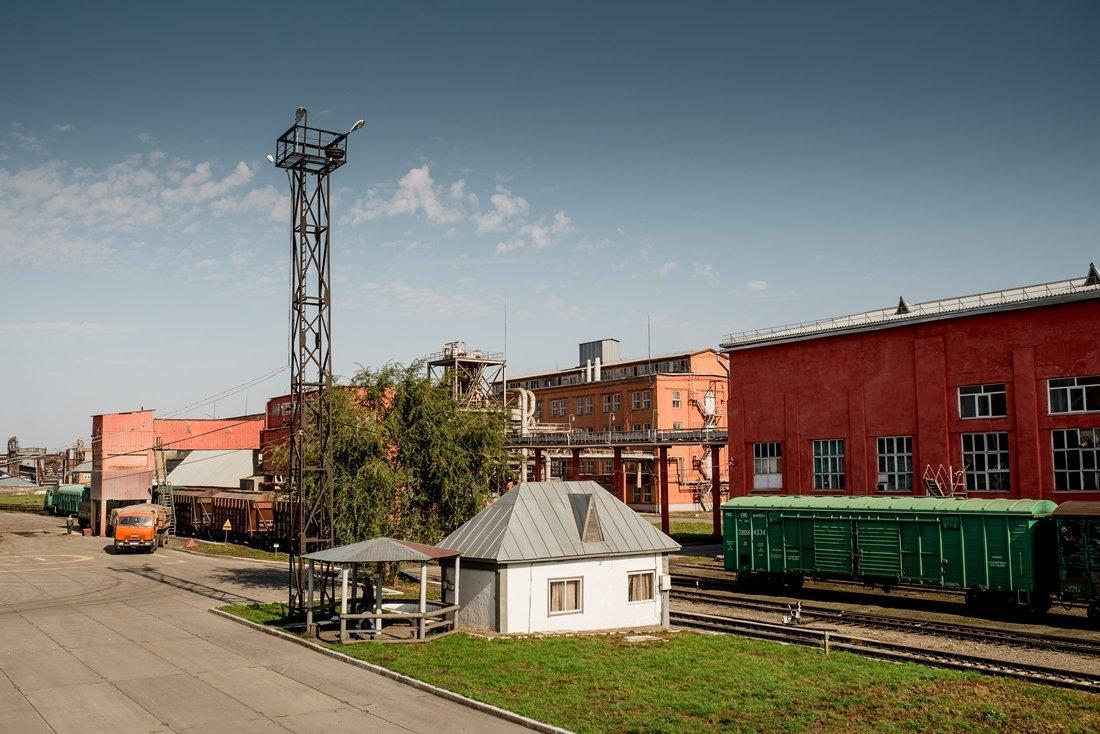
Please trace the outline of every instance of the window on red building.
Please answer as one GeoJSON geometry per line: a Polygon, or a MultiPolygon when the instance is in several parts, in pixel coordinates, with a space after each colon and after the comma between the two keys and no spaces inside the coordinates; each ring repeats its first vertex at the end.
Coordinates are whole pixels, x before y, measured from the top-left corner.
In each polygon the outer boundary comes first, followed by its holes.
{"type": "Polygon", "coordinates": [[[1057,491],[1100,491],[1100,429],[1088,428],[1086,429],[1057,429],[1052,432],[1055,485],[1057,491]]]}
{"type": "Polygon", "coordinates": [[[910,491],[913,487],[912,452],[912,438],[908,436],[895,436],[877,438],[878,460],[878,474],[877,489],[883,492],[910,491]]]}
{"type": "Polygon", "coordinates": [[[780,442],[762,442],[753,444],[754,462],[754,477],[753,490],[769,490],[782,489],[783,485],[782,476],[782,446],[780,442]]]}
{"type": "Polygon", "coordinates": [[[1100,411],[1100,376],[1089,376],[1048,380],[1048,385],[1050,413],[1067,413],[1100,411]]]}
{"type": "Polygon", "coordinates": [[[681,408],[681,391],[672,391],[672,408],[681,408]]]}
{"type": "Polygon", "coordinates": [[[1007,415],[1006,389],[1003,383],[959,387],[958,391],[959,395],[959,414],[961,418],[976,418],[1003,417],[1007,415]]]}
{"type": "Polygon", "coordinates": [[[813,440],[813,489],[818,490],[842,490],[846,487],[845,476],[845,441],[840,439],[813,440]]]}
{"type": "Polygon", "coordinates": [[[1004,432],[962,434],[963,461],[966,474],[967,491],[1009,491],[1010,485],[1008,434],[1004,432]]]}

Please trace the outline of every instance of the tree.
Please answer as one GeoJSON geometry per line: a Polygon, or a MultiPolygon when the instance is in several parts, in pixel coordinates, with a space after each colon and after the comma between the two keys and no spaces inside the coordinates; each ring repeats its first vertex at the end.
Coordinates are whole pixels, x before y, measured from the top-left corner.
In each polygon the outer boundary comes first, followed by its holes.
{"type": "MultiPolygon", "coordinates": [[[[333,390],[334,519],[337,544],[343,544],[383,535],[430,543],[436,542],[482,509],[505,481],[507,462],[505,443],[506,416],[496,411],[463,411],[445,386],[431,383],[420,362],[408,366],[393,364],[378,370],[362,369],[348,384],[333,390]]],[[[276,448],[277,464],[285,466],[286,446],[276,448]]],[[[307,432],[307,453],[316,454],[315,442],[307,432]]]]}

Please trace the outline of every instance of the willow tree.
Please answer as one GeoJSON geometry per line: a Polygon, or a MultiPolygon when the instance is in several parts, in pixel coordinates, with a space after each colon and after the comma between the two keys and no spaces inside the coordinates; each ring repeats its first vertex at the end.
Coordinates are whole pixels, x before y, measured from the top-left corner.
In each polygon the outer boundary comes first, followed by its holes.
{"type": "MultiPolygon", "coordinates": [[[[505,445],[505,416],[498,412],[474,412],[461,409],[446,387],[430,382],[421,364],[391,365],[379,370],[362,369],[347,385],[333,390],[333,476],[336,543],[343,544],[383,535],[433,543],[480,511],[504,482],[507,459],[505,445]]],[[[286,446],[274,449],[276,466],[285,464],[286,446]]],[[[307,453],[315,453],[313,437],[307,434],[307,453]]]]}

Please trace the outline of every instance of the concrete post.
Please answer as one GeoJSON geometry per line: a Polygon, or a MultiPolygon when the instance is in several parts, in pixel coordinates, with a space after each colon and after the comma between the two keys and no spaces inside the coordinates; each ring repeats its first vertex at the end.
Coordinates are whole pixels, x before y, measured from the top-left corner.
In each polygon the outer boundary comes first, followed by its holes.
{"type": "MultiPolygon", "coordinates": [[[[422,615],[426,612],[426,597],[427,585],[426,572],[427,564],[423,563],[421,565],[419,597],[419,612],[422,615]]],[[[426,629],[425,618],[421,616],[418,621],[418,640],[425,640],[426,629]]]]}
{"type": "Polygon", "coordinates": [[[623,472],[622,451],[622,447],[615,447],[613,450],[613,491],[615,496],[624,503],[626,502],[625,477],[623,472]]]}
{"type": "MultiPolygon", "coordinates": [[[[375,586],[375,613],[381,613],[383,608],[382,604],[383,590],[383,568],[382,564],[378,564],[377,573],[374,580],[375,586]]],[[[377,633],[381,634],[383,627],[383,620],[381,618],[377,619],[375,628],[377,633]]]]}
{"type": "Polygon", "coordinates": [[[712,496],[712,530],[714,538],[720,542],[722,538],[721,497],[720,446],[716,444],[710,445],[712,482],[711,492],[712,496]]]}
{"type": "Polygon", "coordinates": [[[106,500],[100,500],[98,504],[98,533],[101,537],[106,535],[106,500]]]}
{"type": "Polygon", "coordinates": [[[346,626],[347,622],[345,615],[347,614],[348,586],[349,570],[346,564],[341,567],[341,593],[340,616],[340,640],[342,644],[348,642],[347,630],[346,626]]]}
{"type": "MultiPolygon", "coordinates": [[[[455,555],[454,564],[454,574],[453,593],[454,597],[452,601],[452,605],[460,605],[460,589],[459,585],[460,577],[460,557],[455,555]]],[[[458,611],[453,612],[453,622],[452,629],[458,629],[458,611]]]]}
{"type": "Polygon", "coordinates": [[[670,530],[669,505],[668,470],[667,466],[668,456],[668,446],[660,446],[658,450],[659,461],[658,459],[660,505],[661,525],[662,531],[667,535],[670,530]]]}
{"type": "Polygon", "coordinates": [[[314,578],[315,570],[315,562],[310,559],[307,574],[307,589],[306,612],[306,632],[307,636],[314,636],[315,632],[313,622],[314,578]]]}

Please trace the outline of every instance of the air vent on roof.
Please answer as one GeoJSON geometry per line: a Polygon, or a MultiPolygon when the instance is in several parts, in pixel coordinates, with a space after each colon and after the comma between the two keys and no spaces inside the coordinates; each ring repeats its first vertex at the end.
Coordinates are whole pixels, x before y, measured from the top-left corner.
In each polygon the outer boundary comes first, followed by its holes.
{"type": "Polygon", "coordinates": [[[596,511],[596,504],[591,495],[570,495],[569,497],[577,527],[582,542],[603,542],[602,531],[596,511]]]}
{"type": "Polygon", "coordinates": [[[1094,263],[1090,263],[1089,269],[1084,284],[1086,286],[1093,286],[1100,285],[1100,275],[1094,263]]]}
{"type": "Polygon", "coordinates": [[[909,314],[911,310],[911,307],[904,297],[900,297],[896,311],[896,315],[900,315],[909,314]]]}

